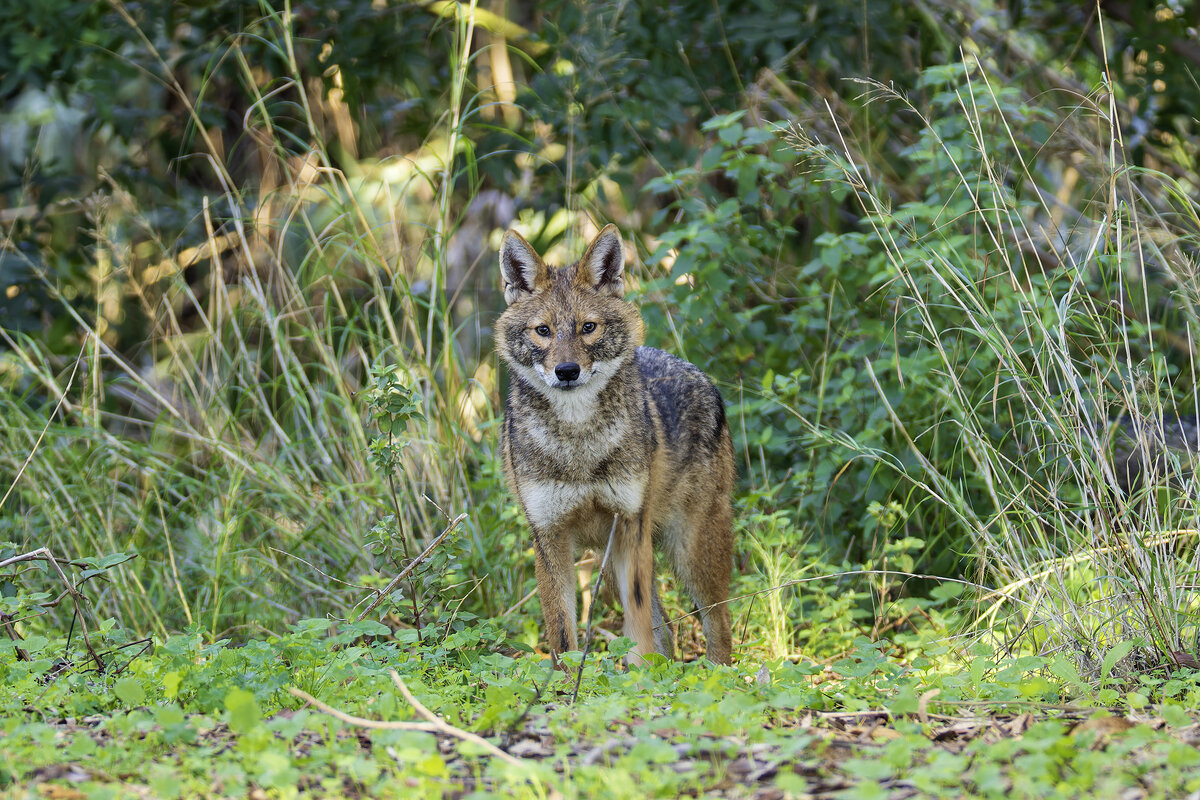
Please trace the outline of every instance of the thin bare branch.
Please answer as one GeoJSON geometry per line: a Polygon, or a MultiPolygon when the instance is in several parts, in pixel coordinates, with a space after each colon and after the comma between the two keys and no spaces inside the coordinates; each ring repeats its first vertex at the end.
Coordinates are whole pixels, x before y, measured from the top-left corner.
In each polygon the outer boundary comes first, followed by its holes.
{"type": "Polygon", "coordinates": [[[372,611],[381,604],[386,597],[421,563],[425,560],[440,543],[467,517],[467,513],[462,513],[454,519],[442,533],[432,542],[411,562],[383,589],[378,591],[377,595],[372,601],[358,616],[355,621],[361,621],[372,611]]]}

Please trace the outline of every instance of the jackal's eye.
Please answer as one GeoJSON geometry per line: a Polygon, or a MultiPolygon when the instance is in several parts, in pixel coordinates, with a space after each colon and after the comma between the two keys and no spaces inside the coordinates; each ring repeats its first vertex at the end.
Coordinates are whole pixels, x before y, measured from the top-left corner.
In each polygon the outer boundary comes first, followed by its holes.
{"type": "Polygon", "coordinates": [[[544,337],[548,337],[552,334],[549,326],[545,325],[540,325],[535,328],[535,332],[539,335],[544,337]]]}
{"type": "Polygon", "coordinates": [[[581,327],[581,332],[584,334],[589,334],[593,332],[596,328],[596,323],[588,321],[584,323],[581,327]]]}

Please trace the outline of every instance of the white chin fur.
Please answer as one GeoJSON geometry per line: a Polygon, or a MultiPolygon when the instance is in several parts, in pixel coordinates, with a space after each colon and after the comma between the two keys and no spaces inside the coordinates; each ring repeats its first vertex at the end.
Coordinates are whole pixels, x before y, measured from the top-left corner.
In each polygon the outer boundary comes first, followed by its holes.
{"type": "Polygon", "coordinates": [[[569,389],[557,388],[559,382],[552,372],[540,364],[534,364],[533,368],[519,367],[520,371],[532,386],[549,401],[556,416],[564,422],[578,424],[588,420],[594,413],[598,394],[623,364],[620,360],[595,363],[590,370],[582,371],[576,383],[569,389]]]}

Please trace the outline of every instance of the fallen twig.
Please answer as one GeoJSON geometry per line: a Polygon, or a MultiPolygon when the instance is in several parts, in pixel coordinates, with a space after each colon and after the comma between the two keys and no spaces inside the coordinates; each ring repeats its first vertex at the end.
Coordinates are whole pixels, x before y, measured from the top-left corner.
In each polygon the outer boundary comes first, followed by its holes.
{"type": "Polygon", "coordinates": [[[489,753],[513,766],[526,767],[529,763],[502,750],[478,735],[451,725],[435,715],[415,698],[394,670],[390,670],[389,674],[404,698],[412,705],[417,714],[428,720],[424,722],[374,720],[351,715],[336,709],[295,687],[289,687],[287,691],[321,711],[341,721],[357,727],[388,730],[403,730],[446,735],[476,744],[489,753]]]}
{"type": "Polygon", "coordinates": [[[402,695],[420,716],[424,718],[440,732],[478,745],[497,757],[514,766],[525,766],[527,762],[502,750],[485,739],[471,732],[463,730],[449,724],[432,712],[414,697],[395,670],[389,670],[389,675],[402,695]]]}
{"type": "Polygon", "coordinates": [[[373,720],[348,714],[330,706],[296,687],[288,687],[288,691],[294,696],[315,707],[320,711],[348,724],[364,728],[390,730],[402,730],[433,733],[441,732],[439,728],[429,723],[421,722],[373,720]]]}

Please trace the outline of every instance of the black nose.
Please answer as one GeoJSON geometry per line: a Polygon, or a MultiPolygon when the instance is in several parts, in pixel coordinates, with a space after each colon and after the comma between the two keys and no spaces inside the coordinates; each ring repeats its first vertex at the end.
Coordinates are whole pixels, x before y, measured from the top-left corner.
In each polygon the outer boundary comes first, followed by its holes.
{"type": "Polygon", "coordinates": [[[557,379],[564,382],[576,380],[580,374],[580,367],[577,363],[571,362],[557,364],[554,371],[557,379]]]}

